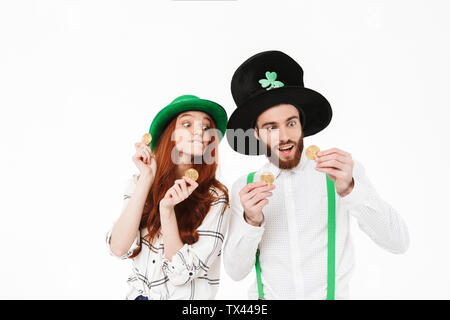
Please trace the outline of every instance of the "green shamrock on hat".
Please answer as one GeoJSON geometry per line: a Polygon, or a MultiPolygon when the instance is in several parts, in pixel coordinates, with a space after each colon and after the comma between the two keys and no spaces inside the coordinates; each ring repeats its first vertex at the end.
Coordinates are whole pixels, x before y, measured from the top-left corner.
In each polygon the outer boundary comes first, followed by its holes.
{"type": "Polygon", "coordinates": [[[259,82],[263,88],[266,88],[266,90],[271,90],[269,89],[283,87],[284,85],[284,83],[280,81],[276,81],[277,75],[277,73],[276,72],[272,72],[268,71],[265,73],[266,79],[260,79],[259,82]]]}

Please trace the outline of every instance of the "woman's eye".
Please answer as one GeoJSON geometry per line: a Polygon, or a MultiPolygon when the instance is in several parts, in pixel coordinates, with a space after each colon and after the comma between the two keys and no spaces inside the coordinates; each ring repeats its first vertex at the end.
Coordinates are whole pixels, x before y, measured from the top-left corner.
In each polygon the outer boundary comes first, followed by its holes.
{"type": "Polygon", "coordinates": [[[208,126],[203,126],[203,130],[206,131],[210,129],[210,127],[208,126]]]}
{"type": "Polygon", "coordinates": [[[185,122],[181,124],[185,127],[190,127],[190,123],[189,122],[185,122]]]}

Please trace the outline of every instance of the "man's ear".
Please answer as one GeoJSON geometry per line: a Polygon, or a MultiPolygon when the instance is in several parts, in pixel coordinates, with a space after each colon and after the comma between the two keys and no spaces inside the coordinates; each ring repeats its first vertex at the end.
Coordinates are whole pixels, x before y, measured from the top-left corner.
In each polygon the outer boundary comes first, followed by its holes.
{"type": "Polygon", "coordinates": [[[259,132],[257,127],[255,127],[254,130],[254,135],[257,140],[259,140],[259,132]]]}

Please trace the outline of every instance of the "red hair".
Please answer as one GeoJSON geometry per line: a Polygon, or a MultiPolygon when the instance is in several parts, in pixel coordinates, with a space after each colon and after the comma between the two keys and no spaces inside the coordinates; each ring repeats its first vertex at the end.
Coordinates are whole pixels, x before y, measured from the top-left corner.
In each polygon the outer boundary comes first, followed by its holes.
{"type": "MultiPolygon", "coordinates": [[[[198,186],[189,197],[174,207],[180,236],[183,243],[192,244],[198,241],[199,236],[196,230],[200,225],[210,209],[212,203],[219,198],[219,194],[217,190],[221,191],[226,199],[226,203],[222,215],[229,202],[228,189],[216,179],[215,175],[217,167],[218,145],[218,138],[216,134],[212,134],[210,142],[206,151],[212,147],[211,155],[214,159],[214,162],[210,164],[205,163],[202,156],[202,164],[197,164],[193,163],[192,167],[198,171],[199,175],[197,180],[198,186]],[[215,192],[209,190],[214,187],[215,192]]],[[[176,126],[176,122],[177,118],[175,117],[166,128],[160,137],[154,148],[153,153],[155,157],[157,166],[156,174],[145,203],[140,223],[140,228],[146,227],[148,231],[146,238],[149,244],[160,234],[161,224],[159,210],[159,203],[163,198],[168,189],[172,187],[176,178],[176,165],[171,159],[171,153],[175,146],[175,141],[171,138],[176,126]]],[[[140,245],[129,258],[135,258],[141,250],[142,240],[140,245]]],[[[210,129],[216,129],[214,122],[211,122],[210,129]]],[[[214,132],[217,130],[212,130],[209,132],[214,132]]]]}

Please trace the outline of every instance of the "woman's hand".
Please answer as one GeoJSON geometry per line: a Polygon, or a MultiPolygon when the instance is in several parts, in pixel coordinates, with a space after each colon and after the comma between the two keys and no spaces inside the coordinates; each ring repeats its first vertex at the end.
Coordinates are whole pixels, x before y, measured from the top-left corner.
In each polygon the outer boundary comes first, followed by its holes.
{"type": "Polygon", "coordinates": [[[166,193],[164,197],[160,202],[159,207],[160,205],[160,213],[162,209],[166,209],[173,208],[177,204],[183,201],[188,198],[191,193],[198,187],[198,183],[187,177],[184,175],[182,179],[177,179],[174,184],[166,193]]]}
{"type": "Polygon", "coordinates": [[[139,171],[141,176],[145,176],[149,178],[152,183],[153,183],[155,176],[157,167],[155,158],[149,146],[142,142],[135,143],[136,152],[133,156],[132,159],[139,171]]]}

